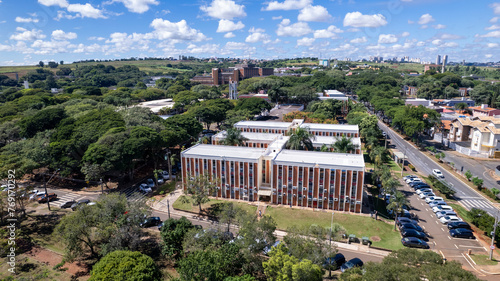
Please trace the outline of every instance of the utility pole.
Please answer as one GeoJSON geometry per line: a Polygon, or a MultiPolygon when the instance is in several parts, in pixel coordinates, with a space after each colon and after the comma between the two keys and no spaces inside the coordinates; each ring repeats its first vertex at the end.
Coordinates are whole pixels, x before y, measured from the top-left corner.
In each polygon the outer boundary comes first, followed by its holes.
{"type": "MultiPolygon", "coordinates": [[[[329,252],[331,253],[332,247],[332,241],[333,225],[333,218],[334,212],[332,211],[331,223],[329,245],[330,243],[329,248],[329,252]]],[[[328,263],[329,269],[329,278],[331,278],[331,260],[329,260],[329,265],[328,263]]],[[[331,254],[330,255],[331,258],[331,254]]]]}
{"type": "Polygon", "coordinates": [[[103,194],[103,182],[101,177],[100,181],[101,189],[101,194],[103,194]]]}
{"type": "Polygon", "coordinates": [[[403,176],[404,164],[406,156],[406,150],[405,148],[402,161],[401,172],[401,177],[403,176]]]}
{"type": "Polygon", "coordinates": [[[169,201],[167,198],[167,203],[168,217],[170,220],[170,212],[169,201]]]}
{"type": "Polygon", "coordinates": [[[498,224],[498,208],[497,210],[497,214],[495,218],[495,221],[494,228],[493,232],[491,232],[492,237],[490,249],[489,260],[492,260],[494,245],[495,238],[497,226],[498,224]]]}

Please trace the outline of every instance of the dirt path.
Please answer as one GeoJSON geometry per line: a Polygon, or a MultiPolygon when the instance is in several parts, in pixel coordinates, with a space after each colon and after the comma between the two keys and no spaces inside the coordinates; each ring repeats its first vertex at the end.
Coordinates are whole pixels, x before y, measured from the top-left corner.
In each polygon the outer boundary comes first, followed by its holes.
{"type": "MultiPolygon", "coordinates": [[[[43,248],[35,247],[29,252],[25,253],[29,256],[34,259],[51,267],[53,267],[62,262],[63,258],[60,254],[43,248]]],[[[66,272],[72,275],[81,276],[89,275],[89,271],[86,266],[77,262],[73,262],[71,263],[65,263],[61,268],[67,268],[66,272]]],[[[89,276],[88,277],[79,280],[86,280],[89,276]]]]}

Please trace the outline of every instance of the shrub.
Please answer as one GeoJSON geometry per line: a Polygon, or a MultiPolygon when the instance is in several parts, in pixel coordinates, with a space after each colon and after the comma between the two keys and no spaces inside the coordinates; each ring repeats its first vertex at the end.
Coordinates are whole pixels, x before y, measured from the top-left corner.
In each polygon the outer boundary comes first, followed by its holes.
{"type": "Polygon", "coordinates": [[[436,153],[437,150],[436,149],[434,146],[430,146],[426,147],[426,149],[433,153],[436,153]]]}
{"type": "Polygon", "coordinates": [[[496,197],[500,192],[500,190],[496,188],[492,188],[491,191],[496,197]]]}
{"type": "MultiPolygon", "coordinates": [[[[493,191],[493,188],[492,190],[485,188],[482,191],[484,194],[493,199],[498,201],[499,200],[496,195],[493,191]]],[[[498,189],[495,190],[499,191],[498,189]]]]}
{"type": "Polygon", "coordinates": [[[415,169],[414,165],[410,164],[408,164],[408,166],[411,170],[415,170],[415,169]]]}
{"type": "Polygon", "coordinates": [[[483,179],[477,178],[479,177],[474,177],[472,180],[473,184],[480,190],[482,186],[483,183],[483,179]]]}
{"type": "Polygon", "coordinates": [[[437,153],[436,152],[435,157],[439,160],[440,160],[444,158],[445,157],[445,153],[441,152],[437,153]]]}
{"type": "Polygon", "coordinates": [[[435,177],[431,175],[430,177],[429,175],[429,179],[434,188],[436,189],[448,198],[448,199],[453,197],[456,192],[456,191],[449,186],[444,184],[441,182],[435,177]]]}
{"type": "Polygon", "coordinates": [[[470,181],[473,175],[470,170],[467,170],[464,175],[465,175],[466,178],[470,181]]]}

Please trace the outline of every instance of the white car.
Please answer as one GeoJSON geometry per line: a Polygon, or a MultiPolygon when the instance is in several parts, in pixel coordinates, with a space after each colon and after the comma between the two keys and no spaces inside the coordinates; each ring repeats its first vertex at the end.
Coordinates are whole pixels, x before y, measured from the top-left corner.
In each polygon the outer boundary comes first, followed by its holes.
{"type": "Polygon", "coordinates": [[[439,169],[433,169],[432,174],[433,172],[433,175],[439,178],[444,178],[444,175],[442,173],[439,169]]]}
{"type": "Polygon", "coordinates": [[[455,216],[456,218],[457,214],[453,211],[441,211],[436,213],[436,216],[439,220],[441,217],[448,216],[455,216]]]}
{"type": "Polygon", "coordinates": [[[170,175],[169,175],[168,171],[163,171],[161,174],[164,180],[166,180],[170,179],[170,175]]]}
{"type": "Polygon", "coordinates": [[[422,180],[420,178],[416,177],[415,178],[411,178],[406,180],[406,184],[407,182],[408,184],[412,182],[422,182],[422,180]]]}
{"type": "Polygon", "coordinates": [[[142,183],[141,185],[140,183],[139,190],[142,192],[147,193],[152,192],[152,189],[147,185],[149,184],[142,183]]]}
{"type": "Polygon", "coordinates": [[[445,200],[441,197],[435,196],[427,196],[425,200],[427,204],[428,203],[429,203],[437,201],[443,201],[445,200]]]}
{"type": "Polygon", "coordinates": [[[428,192],[432,192],[432,189],[430,188],[424,188],[422,189],[418,189],[416,192],[416,194],[420,195],[422,193],[428,192]]]}
{"type": "Polygon", "coordinates": [[[444,216],[440,218],[440,222],[444,224],[446,224],[452,222],[459,222],[463,220],[461,219],[456,216],[444,216]]]}
{"type": "Polygon", "coordinates": [[[433,206],[432,211],[435,213],[441,211],[453,211],[453,208],[451,206],[445,205],[439,205],[434,207],[433,206]]]}
{"type": "Polygon", "coordinates": [[[47,194],[43,191],[34,190],[31,192],[34,192],[30,195],[29,200],[37,200],[38,197],[47,194]]]}
{"type": "Polygon", "coordinates": [[[406,179],[407,180],[411,178],[419,178],[415,175],[407,175],[409,176],[404,176],[403,179],[406,183],[406,179]]]}
{"type": "Polygon", "coordinates": [[[163,184],[164,183],[164,179],[160,177],[157,179],[158,184],[163,184]]]}
{"type": "Polygon", "coordinates": [[[432,192],[425,192],[423,193],[422,193],[418,196],[422,199],[423,199],[429,196],[430,198],[430,196],[434,196],[436,195],[432,192]]]}
{"type": "Polygon", "coordinates": [[[432,208],[436,207],[437,206],[441,206],[446,205],[448,204],[444,201],[436,201],[429,203],[429,207],[432,208]]]}

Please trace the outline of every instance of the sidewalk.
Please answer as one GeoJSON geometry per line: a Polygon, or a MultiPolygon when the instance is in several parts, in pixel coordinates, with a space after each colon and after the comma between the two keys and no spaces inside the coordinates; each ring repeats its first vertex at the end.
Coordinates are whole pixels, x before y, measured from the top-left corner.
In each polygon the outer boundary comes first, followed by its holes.
{"type": "MultiPolygon", "coordinates": [[[[178,210],[174,210],[172,206],[175,201],[183,194],[183,189],[177,189],[169,195],[165,197],[159,201],[153,201],[149,204],[152,209],[166,213],[169,211],[168,206],[170,207],[170,212],[183,216],[192,221],[194,213],[178,210]]],[[[373,248],[360,244],[349,244],[341,242],[335,242],[335,245],[340,249],[345,249],[353,251],[358,251],[363,252],[382,257],[382,258],[388,255],[392,251],[387,251],[373,248]]],[[[277,230],[273,233],[280,239],[281,239],[288,234],[285,231],[277,230]]],[[[263,205],[260,206],[265,206],[265,204],[263,205]]],[[[261,213],[264,215],[264,212],[261,213]]],[[[202,219],[205,220],[209,219],[202,219]]]]}

